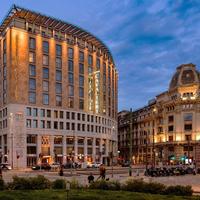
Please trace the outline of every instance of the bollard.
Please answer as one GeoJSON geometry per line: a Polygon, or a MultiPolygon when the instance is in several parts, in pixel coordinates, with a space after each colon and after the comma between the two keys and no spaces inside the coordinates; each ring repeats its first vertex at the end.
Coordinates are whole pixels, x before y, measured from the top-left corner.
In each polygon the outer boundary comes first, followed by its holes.
{"type": "Polygon", "coordinates": [[[129,176],[132,176],[132,169],[130,165],[129,170],[129,176]]]}

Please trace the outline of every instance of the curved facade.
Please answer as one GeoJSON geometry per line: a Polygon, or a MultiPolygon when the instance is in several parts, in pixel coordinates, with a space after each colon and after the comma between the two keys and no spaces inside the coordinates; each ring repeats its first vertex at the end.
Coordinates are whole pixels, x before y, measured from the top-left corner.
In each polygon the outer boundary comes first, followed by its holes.
{"type": "Polygon", "coordinates": [[[1,119],[1,156],[2,162],[8,161],[14,167],[23,167],[35,165],[39,162],[57,162],[64,163],[73,161],[78,162],[102,162],[106,164],[111,164],[111,159],[116,156],[117,148],[117,124],[116,120],[117,106],[117,84],[118,76],[112,56],[108,48],[97,38],[88,32],[74,25],[22,8],[14,6],[9,13],[0,26],[1,62],[2,77],[1,86],[2,97],[1,98],[1,112],[3,113],[1,119]]]}
{"type": "Polygon", "coordinates": [[[130,159],[125,155],[130,155],[130,148],[126,145],[129,140],[128,135],[132,132],[132,159],[134,163],[150,164],[154,165],[159,164],[172,164],[183,163],[181,164],[194,163],[200,165],[200,122],[200,76],[200,72],[196,69],[196,65],[191,64],[184,64],[178,67],[170,82],[168,91],[162,93],[156,96],[154,100],[149,101],[148,105],[131,113],[127,111],[119,113],[118,120],[119,130],[118,128],[119,136],[119,147],[122,159],[130,159]],[[132,119],[132,126],[130,123],[130,115],[132,119]]]}

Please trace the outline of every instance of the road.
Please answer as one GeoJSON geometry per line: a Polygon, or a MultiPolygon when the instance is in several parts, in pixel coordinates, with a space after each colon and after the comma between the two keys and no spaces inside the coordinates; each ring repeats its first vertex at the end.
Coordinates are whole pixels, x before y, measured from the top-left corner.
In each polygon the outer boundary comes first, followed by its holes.
{"type": "MultiPolygon", "coordinates": [[[[194,175],[175,176],[163,177],[145,177],[144,174],[144,169],[140,168],[141,169],[133,169],[132,175],[130,178],[129,173],[129,169],[125,167],[126,168],[118,167],[113,167],[113,169],[110,167],[106,169],[106,178],[108,178],[111,180],[117,180],[121,182],[122,183],[126,181],[131,178],[134,179],[142,178],[145,180],[143,181],[151,182],[149,181],[164,183],[162,184],[169,185],[191,185],[195,193],[200,193],[200,176],[199,174],[194,176],[194,175]]],[[[76,169],[71,170],[71,169],[64,170],[64,176],[62,177],[58,175],[58,171],[33,171],[29,169],[26,170],[22,171],[16,170],[4,171],[3,174],[3,179],[7,182],[13,181],[12,180],[12,176],[16,175],[20,177],[33,177],[37,175],[43,175],[47,178],[52,181],[59,178],[65,179],[69,181],[73,179],[77,180],[80,184],[87,184],[87,178],[90,173],[94,174],[95,180],[99,177],[99,169],[76,169]]]]}

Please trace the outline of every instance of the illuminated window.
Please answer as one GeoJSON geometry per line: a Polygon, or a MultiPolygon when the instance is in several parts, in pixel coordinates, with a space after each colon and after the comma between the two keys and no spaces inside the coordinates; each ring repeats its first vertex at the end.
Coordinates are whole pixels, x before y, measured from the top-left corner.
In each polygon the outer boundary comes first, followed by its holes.
{"type": "Polygon", "coordinates": [[[49,56],[47,55],[43,55],[43,65],[47,65],[45,66],[49,65],[49,56]]]}
{"type": "Polygon", "coordinates": [[[34,63],[35,61],[35,53],[33,52],[29,52],[29,61],[30,63],[34,63]]]}

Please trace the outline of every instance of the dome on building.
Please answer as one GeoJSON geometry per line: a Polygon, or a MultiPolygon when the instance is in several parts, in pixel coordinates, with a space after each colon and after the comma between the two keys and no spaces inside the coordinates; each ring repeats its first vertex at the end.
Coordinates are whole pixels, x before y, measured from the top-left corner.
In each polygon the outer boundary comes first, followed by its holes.
{"type": "Polygon", "coordinates": [[[177,68],[177,69],[171,80],[169,88],[169,90],[172,90],[178,87],[185,86],[193,84],[199,84],[200,82],[200,75],[198,71],[196,70],[196,66],[194,64],[190,63],[191,64],[184,64],[178,67],[177,68]]]}

